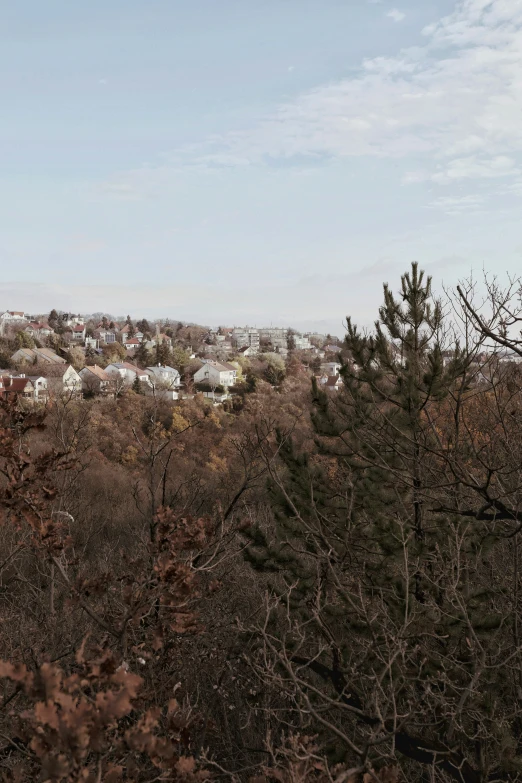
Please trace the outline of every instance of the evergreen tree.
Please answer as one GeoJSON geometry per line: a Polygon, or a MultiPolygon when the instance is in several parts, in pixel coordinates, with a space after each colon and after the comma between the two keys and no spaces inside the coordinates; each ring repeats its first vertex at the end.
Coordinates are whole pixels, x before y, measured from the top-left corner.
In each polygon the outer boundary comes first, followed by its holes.
{"type": "Polygon", "coordinates": [[[142,367],[146,367],[152,364],[152,360],[151,353],[146,347],[145,343],[143,341],[137,349],[134,355],[134,359],[137,364],[142,367]]]}
{"type": "Polygon", "coordinates": [[[138,394],[142,394],[143,393],[142,384],[138,376],[136,376],[131,387],[134,392],[138,394]]]}
{"type": "Polygon", "coordinates": [[[149,323],[147,319],[143,318],[145,319],[138,320],[136,324],[137,330],[141,332],[145,335],[146,334],[150,335],[151,331],[151,328],[149,323]]]}
{"type": "MultiPolygon", "coordinates": [[[[478,567],[477,552],[485,553],[483,542],[492,533],[477,519],[474,525],[462,527],[459,517],[437,510],[445,496],[458,499],[459,485],[448,473],[446,451],[441,445],[436,423],[443,418],[446,400],[467,386],[467,359],[455,345],[454,357],[445,367],[442,357],[443,315],[441,305],[432,295],[431,281],[415,265],[401,280],[400,299],[385,284],[383,304],[372,334],[362,334],[348,317],[345,347],[350,358],[341,367],[344,389],[337,393],[313,386],[315,448],[297,449],[290,430],[278,432],[276,457],[267,458],[275,523],[272,529],[260,524],[249,529],[246,556],[253,567],[272,575],[272,590],[281,597],[281,612],[274,611],[270,628],[271,648],[281,661],[298,665],[299,689],[310,699],[341,699],[362,716],[360,741],[376,716],[374,704],[378,704],[386,727],[386,710],[408,715],[417,701],[424,716],[416,728],[427,732],[418,742],[406,728],[392,740],[414,759],[420,748],[439,747],[442,753],[457,744],[455,724],[442,714],[461,709],[460,693],[472,683],[478,660],[469,655],[470,636],[486,644],[492,629],[502,626],[502,616],[485,568],[470,581],[468,562],[478,567]],[[306,678],[322,671],[325,688],[306,678]],[[292,631],[280,636],[290,612],[292,631]],[[440,677],[444,678],[445,709],[441,705],[440,677]]],[[[485,708],[474,690],[468,694],[470,715],[485,708]]],[[[338,742],[329,733],[323,738],[333,758],[340,759],[338,742]]],[[[493,673],[485,675],[486,688],[503,686],[493,673]]],[[[499,741],[503,730],[491,719],[487,728],[499,741]]],[[[461,730],[460,741],[467,742],[466,728],[461,730]]],[[[457,762],[445,768],[456,774],[457,762]]],[[[494,640],[487,655],[494,655],[494,640]]]]}
{"type": "Polygon", "coordinates": [[[155,347],[154,351],[155,357],[155,363],[158,365],[169,365],[171,360],[171,352],[169,347],[165,340],[160,341],[162,342],[157,341],[155,347]]]}

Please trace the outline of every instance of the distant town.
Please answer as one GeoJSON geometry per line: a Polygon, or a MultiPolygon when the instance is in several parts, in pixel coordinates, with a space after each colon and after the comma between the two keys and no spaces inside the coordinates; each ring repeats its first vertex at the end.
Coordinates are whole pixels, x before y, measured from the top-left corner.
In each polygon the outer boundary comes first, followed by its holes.
{"type": "Polygon", "coordinates": [[[302,333],[283,327],[262,328],[222,326],[214,328],[168,320],[149,321],[145,318],[134,320],[129,316],[117,319],[107,314],[82,315],[53,310],[46,314],[30,314],[23,311],[7,310],[0,314],[0,396],[21,398],[33,402],[45,403],[52,395],[65,394],[79,398],[101,395],[117,397],[129,391],[175,400],[199,393],[219,404],[236,394],[254,390],[260,381],[277,387],[287,375],[313,375],[321,385],[334,391],[341,387],[340,358],[343,350],[339,337],[330,334],[302,333]]]}

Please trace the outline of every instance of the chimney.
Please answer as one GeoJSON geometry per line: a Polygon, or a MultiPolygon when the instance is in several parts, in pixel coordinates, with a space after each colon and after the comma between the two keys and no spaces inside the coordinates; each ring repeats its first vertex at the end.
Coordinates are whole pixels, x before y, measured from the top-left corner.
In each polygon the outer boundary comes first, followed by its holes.
{"type": "Polygon", "coordinates": [[[160,324],[158,323],[156,323],[156,336],[159,336],[160,334],[160,324]]]}

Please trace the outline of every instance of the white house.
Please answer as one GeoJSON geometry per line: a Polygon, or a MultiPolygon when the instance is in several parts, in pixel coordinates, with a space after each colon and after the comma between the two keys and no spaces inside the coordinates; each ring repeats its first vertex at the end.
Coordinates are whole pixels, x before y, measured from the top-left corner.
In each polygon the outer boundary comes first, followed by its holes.
{"type": "Polygon", "coordinates": [[[149,378],[149,382],[154,393],[166,399],[178,399],[178,390],[181,384],[180,374],[178,370],[169,366],[159,365],[146,368],[149,378]]]}
{"type": "Polygon", "coordinates": [[[43,322],[30,322],[24,331],[34,338],[39,339],[46,338],[54,332],[51,328],[47,323],[43,322]]]}
{"type": "Polygon", "coordinates": [[[113,330],[99,329],[94,330],[94,337],[100,341],[106,344],[111,344],[116,342],[116,332],[113,330]]]}
{"type": "Polygon", "coordinates": [[[121,390],[122,386],[131,386],[137,378],[141,381],[150,385],[149,375],[146,370],[143,370],[132,364],[127,362],[123,362],[119,363],[111,363],[105,368],[105,372],[109,377],[110,379],[115,381],[117,386],[116,391],[121,390]]]}
{"type": "Polygon", "coordinates": [[[4,334],[7,327],[12,325],[23,324],[25,320],[27,320],[23,311],[6,311],[0,314],[0,333],[4,334]]]}
{"type": "Polygon", "coordinates": [[[36,401],[42,402],[47,400],[48,396],[48,383],[46,378],[42,375],[27,375],[26,377],[32,382],[34,389],[34,396],[36,401]]]}
{"type": "Polygon", "coordinates": [[[142,341],[136,337],[132,337],[134,338],[126,338],[124,342],[123,341],[123,345],[127,350],[131,349],[135,349],[138,348],[141,344],[142,341]]]}
{"type": "Polygon", "coordinates": [[[250,346],[244,345],[243,347],[239,348],[238,352],[237,350],[238,355],[244,356],[245,357],[249,357],[256,354],[258,352],[250,346]]]}
{"type": "Polygon", "coordinates": [[[341,368],[341,364],[337,362],[326,362],[321,365],[321,371],[325,372],[329,376],[335,376],[339,374],[341,368]]]}
{"type": "Polygon", "coordinates": [[[71,364],[64,365],[51,365],[41,373],[46,379],[48,391],[50,396],[64,395],[71,396],[80,396],[82,392],[82,380],[77,372],[71,364]]]}
{"type": "Polygon", "coordinates": [[[294,334],[294,341],[296,350],[309,350],[313,347],[308,337],[299,335],[300,334],[294,334]]]}
{"type": "Polygon", "coordinates": [[[328,389],[335,391],[339,391],[343,387],[343,383],[342,378],[338,375],[333,376],[328,376],[325,386],[328,389]]]}
{"type": "Polygon", "coordinates": [[[84,324],[76,324],[71,327],[72,331],[72,340],[76,342],[82,342],[85,340],[86,332],[86,328],[84,324]]]}
{"type": "Polygon", "coordinates": [[[198,371],[194,374],[194,382],[208,384],[210,387],[215,386],[222,386],[226,388],[235,385],[237,377],[237,368],[228,363],[221,363],[211,360],[207,360],[198,371]]]}

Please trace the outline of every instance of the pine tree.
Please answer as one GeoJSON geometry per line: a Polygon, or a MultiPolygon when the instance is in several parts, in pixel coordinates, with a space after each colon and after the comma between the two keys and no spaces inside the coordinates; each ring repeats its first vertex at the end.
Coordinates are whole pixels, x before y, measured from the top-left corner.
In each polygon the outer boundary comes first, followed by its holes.
{"type": "MultiPolygon", "coordinates": [[[[502,621],[484,575],[469,584],[463,575],[455,581],[455,572],[465,574],[467,561],[473,562],[488,531],[479,521],[460,532],[460,520],[437,510],[442,496],[459,492],[446,471],[446,453],[440,445],[434,421],[443,414],[445,401],[466,383],[467,360],[455,345],[454,358],[443,366],[443,315],[440,303],[433,298],[431,281],[413,263],[411,271],[401,277],[400,299],[385,284],[383,304],[372,334],[362,334],[348,317],[344,354],[348,354],[341,371],[345,388],[338,392],[321,390],[313,380],[315,448],[297,449],[289,430],[277,432],[277,458],[268,462],[274,526],[258,525],[248,529],[246,557],[253,567],[270,575],[272,590],[281,597],[281,614],[274,614],[270,630],[273,647],[290,611],[293,631],[281,638],[282,660],[299,662],[301,681],[307,668],[330,673],[326,679],[336,690],[348,671],[354,677],[345,687],[353,695],[351,705],[371,717],[377,700],[384,711],[392,703],[405,715],[417,698],[436,729],[428,740],[437,743],[447,729],[449,746],[454,728],[439,716],[456,708],[461,690],[472,678],[476,660],[469,655],[470,633],[481,639],[502,621]],[[448,694],[436,690],[443,675],[448,694]]],[[[412,748],[410,738],[403,746],[412,748]]]]}
{"type": "Polygon", "coordinates": [[[157,341],[155,347],[155,363],[158,365],[169,365],[171,360],[171,352],[169,347],[165,340],[160,341],[162,342],[157,341]]]}
{"type": "Polygon", "coordinates": [[[142,342],[137,349],[134,355],[134,359],[137,364],[142,367],[146,367],[150,365],[152,360],[150,351],[146,347],[146,343],[142,342]]]}

